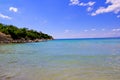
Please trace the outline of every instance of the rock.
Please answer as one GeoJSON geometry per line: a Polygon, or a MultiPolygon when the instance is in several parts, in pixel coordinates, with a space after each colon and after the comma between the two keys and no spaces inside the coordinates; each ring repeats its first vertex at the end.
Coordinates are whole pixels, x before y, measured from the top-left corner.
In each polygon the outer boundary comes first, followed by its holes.
{"type": "Polygon", "coordinates": [[[0,33],[0,43],[9,43],[13,40],[10,35],[7,35],[1,32],[0,33]]]}
{"type": "Polygon", "coordinates": [[[3,34],[5,33],[0,32],[0,43],[25,43],[38,42],[43,42],[49,40],[54,40],[52,39],[36,39],[32,40],[28,39],[27,40],[24,38],[19,39],[15,40],[14,41],[10,35],[3,34]]]}

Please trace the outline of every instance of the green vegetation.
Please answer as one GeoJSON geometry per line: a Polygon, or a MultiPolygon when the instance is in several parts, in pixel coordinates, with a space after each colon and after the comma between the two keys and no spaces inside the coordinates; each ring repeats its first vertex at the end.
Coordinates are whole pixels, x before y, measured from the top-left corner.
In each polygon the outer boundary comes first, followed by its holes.
{"type": "Polygon", "coordinates": [[[47,34],[40,32],[38,32],[34,30],[30,30],[27,28],[17,28],[16,26],[10,25],[5,25],[0,23],[0,32],[5,33],[3,34],[10,35],[14,41],[15,40],[21,39],[28,40],[42,39],[53,39],[53,37],[47,34]]]}

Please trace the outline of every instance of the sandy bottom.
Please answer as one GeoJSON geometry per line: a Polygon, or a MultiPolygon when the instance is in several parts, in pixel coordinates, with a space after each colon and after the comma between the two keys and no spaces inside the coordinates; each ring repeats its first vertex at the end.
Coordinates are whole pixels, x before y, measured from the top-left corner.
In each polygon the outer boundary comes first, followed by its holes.
{"type": "Polygon", "coordinates": [[[64,68],[64,67],[60,69],[55,68],[45,69],[47,68],[40,69],[42,68],[22,68],[12,69],[0,70],[3,72],[0,72],[0,80],[120,80],[120,74],[118,73],[116,72],[118,71],[113,71],[109,69],[97,68],[88,68],[84,69],[78,68],[64,68]]]}

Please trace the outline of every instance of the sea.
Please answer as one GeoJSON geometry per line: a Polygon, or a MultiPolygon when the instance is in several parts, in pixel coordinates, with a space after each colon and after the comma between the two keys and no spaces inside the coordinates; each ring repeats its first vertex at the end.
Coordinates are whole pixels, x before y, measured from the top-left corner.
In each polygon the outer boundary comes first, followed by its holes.
{"type": "Polygon", "coordinates": [[[89,38],[87,39],[57,39],[43,42],[29,43],[9,44],[0,44],[0,80],[120,80],[120,38],[89,38]]]}

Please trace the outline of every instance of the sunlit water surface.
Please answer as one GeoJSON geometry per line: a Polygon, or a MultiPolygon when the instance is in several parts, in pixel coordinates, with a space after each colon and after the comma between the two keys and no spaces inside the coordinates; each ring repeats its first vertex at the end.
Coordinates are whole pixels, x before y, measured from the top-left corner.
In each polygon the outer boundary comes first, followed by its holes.
{"type": "Polygon", "coordinates": [[[44,42],[33,43],[15,44],[0,44],[0,80],[120,80],[120,39],[65,39],[61,40],[55,40],[44,42]]]}

